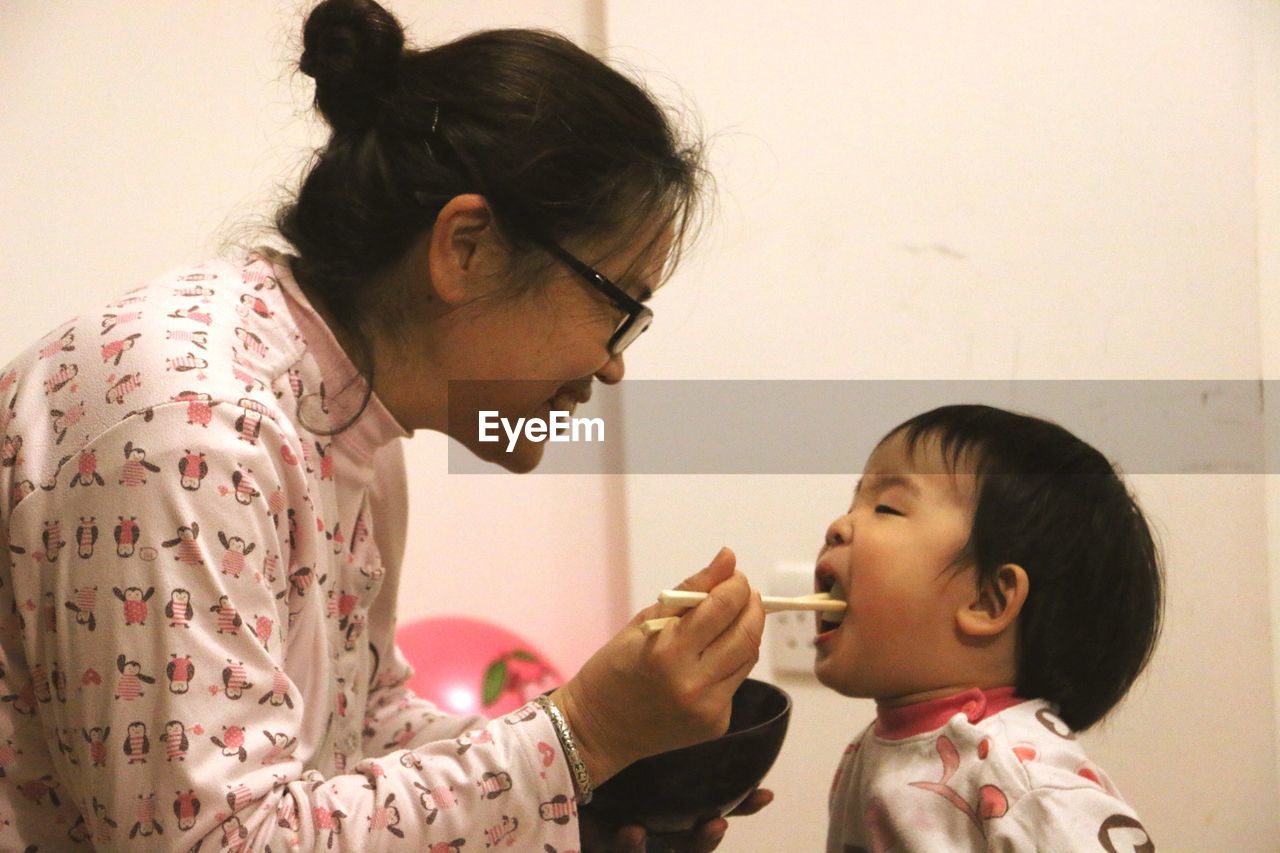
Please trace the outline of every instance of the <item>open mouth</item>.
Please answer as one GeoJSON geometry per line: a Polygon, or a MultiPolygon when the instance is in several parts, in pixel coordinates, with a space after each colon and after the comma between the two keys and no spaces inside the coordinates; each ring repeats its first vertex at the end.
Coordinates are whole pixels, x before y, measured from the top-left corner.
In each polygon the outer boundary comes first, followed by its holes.
{"type": "MultiPolygon", "coordinates": [[[[820,568],[817,574],[817,581],[818,591],[827,593],[835,600],[848,601],[847,593],[839,579],[835,576],[834,572],[826,571],[820,568]]],[[[836,612],[816,612],[816,627],[819,634],[826,633],[840,626],[847,612],[847,609],[836,612]]]]}

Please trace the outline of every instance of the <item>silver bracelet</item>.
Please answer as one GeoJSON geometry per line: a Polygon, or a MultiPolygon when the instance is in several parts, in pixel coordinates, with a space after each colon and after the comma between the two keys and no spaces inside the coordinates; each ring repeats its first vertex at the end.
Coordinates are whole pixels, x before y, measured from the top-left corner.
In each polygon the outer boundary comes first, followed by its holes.
{"type": "Polygon", "coordinates": [[[533,701],[548,714],[567,760],[576,791],[576,798],[579,805],[586,805],[592,798],[593,786],[586,767],[582,760],[573,736],[559,709],[547,695],[541,695],[533,701]]]}

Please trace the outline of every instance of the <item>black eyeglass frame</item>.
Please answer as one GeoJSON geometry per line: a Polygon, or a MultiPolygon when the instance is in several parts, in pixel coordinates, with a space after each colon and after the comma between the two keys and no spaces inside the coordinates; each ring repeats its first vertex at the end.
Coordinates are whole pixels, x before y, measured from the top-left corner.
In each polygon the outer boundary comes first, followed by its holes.
{"type": "Polygon", "coordinates": [[[542,238],[536,242],[550,254],[584,279],[618,309],[626,312],[626,316],[615,330],[608,343],[609,352],[613,356],[619,355],[651,325],[654,311],[632,297],[610,279],[569,252],[553,240],[542,238]]]}

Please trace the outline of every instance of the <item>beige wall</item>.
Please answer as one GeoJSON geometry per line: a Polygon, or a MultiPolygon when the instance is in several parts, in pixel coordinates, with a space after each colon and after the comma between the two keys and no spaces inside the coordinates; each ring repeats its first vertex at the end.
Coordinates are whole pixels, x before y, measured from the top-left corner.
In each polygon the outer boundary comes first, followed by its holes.
{"type": "MultiPolygon", "coordinates": [[[[701,255],[655,300],[656,324],[630,361],[632,378],[1257,378],[1262,364],[1276,377],[1275,172],[1276,3],[1077,0],[1071,3],[807,2],[726,5],[659,1],[609,6],[610,47],[670,91],[675,80],[704,118],[720,188],[720,212],[701,255]]],[[[1271,601],[1264,478],[1204,474],[1131,478],[1161,535],[1168,563],[1167,629],[1153,666],[1109,723],[1086,737],[1088,748],[1140,810],[1163,850],[1273,850],[1280,846],[1271,601]]],[[[762,586],[778,560],[813,560],[825,524],[849,499],[850,477],[632,477],[628,484],[634,602],[640,604],[679,567],[704,560],[727,542],[762,586]]],[[[792,733],[769,782],[779,793],[774,808],[739,823],[722,850],[819,850],[825,833],[825,793],[843,745],[872,717],[872,703],[835,696],[808,679],[775,676],[797,699],[792,733]]],[[[758,675],[773,675],[767,653],[758,675]]]]}

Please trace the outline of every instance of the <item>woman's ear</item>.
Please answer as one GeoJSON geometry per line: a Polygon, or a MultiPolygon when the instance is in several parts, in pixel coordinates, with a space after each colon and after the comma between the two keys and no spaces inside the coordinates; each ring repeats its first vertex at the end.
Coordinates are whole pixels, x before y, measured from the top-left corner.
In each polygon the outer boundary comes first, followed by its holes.
{"type": "Polygon", "coordinates": [[[495,224],[487,201],[480,195],[469,194],[453,197],[439,212],[429,238],[428,261],[432,290],[446,305],[457,305],[482,295],[492,289],[490,256],[496,242],[495,224]]]}
{"type": "Polygon", "coordinates": [[[995,637],[1016,623],[1029,591],[1029,580],[1025,571],[1020,565],[1010,563],[1000,567],[990,581],[978,583],[974,596],[957,611],[957,625],[963,634],[973,637],[995,637]]]}

